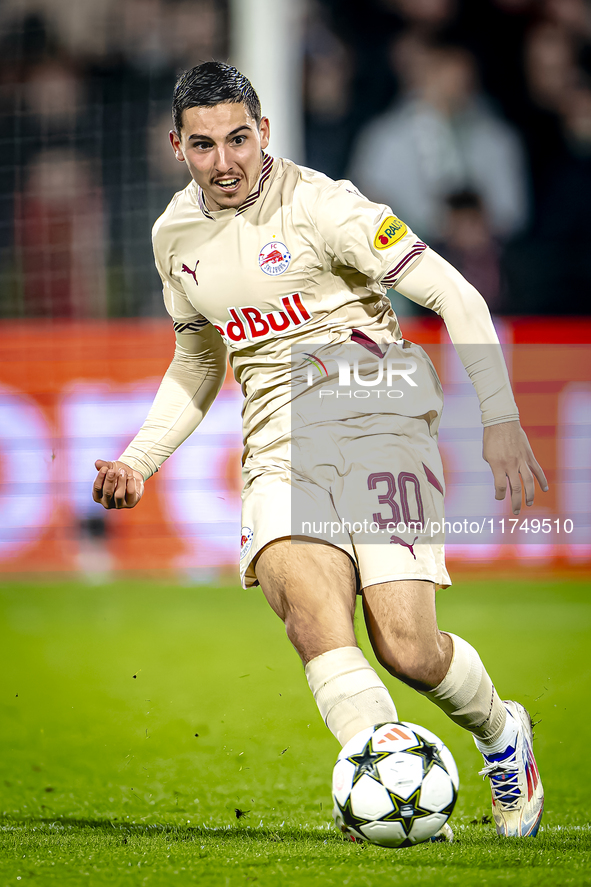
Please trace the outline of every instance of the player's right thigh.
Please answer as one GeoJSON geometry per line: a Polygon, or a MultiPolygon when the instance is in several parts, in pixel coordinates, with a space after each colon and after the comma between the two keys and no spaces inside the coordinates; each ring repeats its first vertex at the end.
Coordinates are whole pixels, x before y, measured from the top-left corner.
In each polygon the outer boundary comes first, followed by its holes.
{"type": "Polygon", "coordinates": [[[280,539],[266,546],[259,555],[256,564],[256,575],[267,601],[284,622],[288,636],[305,664],[318,655],[343,646],[356,646],[354,626],[357,580],[354,566],[349,556],[339,548],[328,544],[286,539],[280,539]]]}

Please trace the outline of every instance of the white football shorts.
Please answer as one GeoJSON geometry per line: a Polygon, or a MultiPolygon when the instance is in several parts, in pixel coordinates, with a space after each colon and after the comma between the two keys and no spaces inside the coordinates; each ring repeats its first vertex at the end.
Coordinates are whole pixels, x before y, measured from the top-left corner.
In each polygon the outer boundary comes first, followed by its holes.
{"type": "Polygon", "coordinates": [[[326,421],[285,435],[247,459],[243,497],[240,573],[244,589],[256,585],[256,558],[272,541],[292,537],[292,545],[312,538],[339,547],[351,557],[357,570],[360,588],[396,580],[427,580],[444,587],[452,584],[445,566],[443,538],[432,526],[443,526],[444,506],[443,468],[437,445],[437,421],[393,415],[368,414],[337,421],[326,421]]]}

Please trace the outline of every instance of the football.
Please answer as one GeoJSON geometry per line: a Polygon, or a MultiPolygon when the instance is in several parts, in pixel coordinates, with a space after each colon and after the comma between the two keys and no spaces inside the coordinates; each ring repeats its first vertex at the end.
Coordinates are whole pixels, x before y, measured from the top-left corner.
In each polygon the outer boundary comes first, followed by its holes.
{"type": "Polygon", "coordinates": [[[459,786],[459,778],[455,761],[444,743],[433,733],[421,726],[405,722],[376,725],[357,733],[341,750],[334,768],[332,785],[335,823],[342,832],[356,840],[365,840],[387,848],[406,847],[429,840],[441,830],[453,811],[459,786]]]}

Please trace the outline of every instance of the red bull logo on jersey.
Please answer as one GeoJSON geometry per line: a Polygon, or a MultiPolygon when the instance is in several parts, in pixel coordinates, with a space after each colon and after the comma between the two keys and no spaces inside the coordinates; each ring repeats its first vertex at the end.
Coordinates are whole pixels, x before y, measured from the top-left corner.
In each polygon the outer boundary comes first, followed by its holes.
{"type": "Polygon", "coordinates": [[[283,243],[276,241],[272,241],[263,246],[258,257],[259,266],[264,273],[273,276],[279,275],[285,272],[291,263],[291,255],[286,247],[283,243]]]}
{"type": "Polygon", "coordinates": [[[281,298],[282,310],[264,312],[255,306],[235,307],[227,308],[231,319],[223,325],[214,324],[216,329],[229,347],[240,347],[241,343],[247,344],[286,333],[311,321],[312,316],[304,305],[299,292],[281,298]]]}
{"type": "Polygon", "coordinates": [[[407,227],[403,221],[394,216],[389,216],[381,224],[375,236],[373,244],[375,249],[380,250],[387,249],[404,237],[407,232],[407,227]]]}

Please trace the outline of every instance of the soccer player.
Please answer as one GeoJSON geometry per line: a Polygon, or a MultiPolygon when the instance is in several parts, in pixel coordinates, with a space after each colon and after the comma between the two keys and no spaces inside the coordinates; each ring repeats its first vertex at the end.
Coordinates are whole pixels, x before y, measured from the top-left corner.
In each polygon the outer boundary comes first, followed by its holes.
{"type": "Polygon", "coordinates": [[[434,588],[449,585],[442,543],[419,531],[443,516],[443,479],[436,441],[442,389],[423,349],[404,340],[385,292],[389,286],[441,315],[479,397],[484,428],[484,457],[492,469],[497,499],[504,499],[508,482],[513,513],[520,513],[523,485],[528,506],[534,500],[534,477],[545,491],[548,486],[521,427],[498,341],[484,300],[460,274],[414,235],[389,207],[367,201],[350,182],[334,182],[321,174],[267,154],[269,126],[250,81],[229,65],[209,61],[181,75],[174,89],[172,147],[177,159],[186,163],[193,181],[176,195],[154,227],[154,253],[176,336],[175,354],[144,424],[118,461],[98,461],[92,497],[106,508],[133,508],[142,497],[145,482],[198,425],[222,387],[228,357],[244,395],[243,517],[241,572],[244,588],[259,584],[301,658],[312,693],[326,724],[341,744],[369,725],[397,720],[396,708],[385,686],[357,646],[353,620],[357,591],[362,594],[366,623],[377,658],[387,671],[428,697],[456,723],[472,733],[485,762],[482,774],[490,778],[496,827],[501,836],[536,835],[542,813],[544,795],[532,751],[532,728],[528,713],[517,701],[502,702],[476,650],[465,640],[437,628],[434,588]],[[337,347],[402,367],[414,396],[347,411],[334,420],[330,411],[315,419],[298,404],[306,401],[305,367],[325,367],[337,347]],[[361,522],[369,514],[380,528],[399,518],[382,545],[350,525],[336,541],[321,528],[345,513],[361,522]],[[292,499],[296,494],[313,508],[312,530],[293,527],[292,499]],[[300,440],[303,463],[293,470],[290,451],[291,438],[300,440]],[[405,535],[411,503],[422,519],[405,535]]]}

